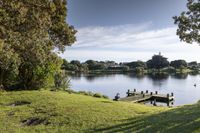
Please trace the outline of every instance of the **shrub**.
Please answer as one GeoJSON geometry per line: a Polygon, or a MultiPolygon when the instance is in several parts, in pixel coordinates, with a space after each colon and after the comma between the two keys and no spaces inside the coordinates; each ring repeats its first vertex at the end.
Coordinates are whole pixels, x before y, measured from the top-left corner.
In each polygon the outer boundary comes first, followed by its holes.
{"type": "Polygon", "coordinates": [[[105,95],[101,96],[106,99],[109,99],[109,97],[105,95]]]}
{"type": "Polygon", "coordinates": [[[102,98],[104,96],[100,95],[102,94],[96,93],[92,96],[98,98],[102,98]]]}
{"type": "Polygon", "coordinates": [[[66,90],[70,88],[70,81],[67,76],[65,72],[63,71],[56,73],[54,77],[54,82],[56,90],[57,89],[61,89],[66,91],[66,90]]]}
{"type": "Polygon", "coordinates": [[[92,92],[80,91],[79,90],[78,94],[81,94],[89,96],[93,96],[93,93],[92,92]]]}
{"type": "Polygon", "coordinates": [[[142,67],[137,67],[133,70],[137,73],[143,73],[144,72],[144,68],[142,67]]]}

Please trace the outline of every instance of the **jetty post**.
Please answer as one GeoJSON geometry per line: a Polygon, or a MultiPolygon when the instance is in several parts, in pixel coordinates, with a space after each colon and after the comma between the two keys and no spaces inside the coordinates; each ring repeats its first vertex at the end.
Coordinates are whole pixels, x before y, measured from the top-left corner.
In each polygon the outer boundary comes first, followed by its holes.
{"type": "Polygon", "coordinates": [[[156,99],[154,99],[154,101],[153,105],[156,106],[157,106],[156,101],[156,99]]]}
{"type": "Polygon", "coordinates": [[[167,96],[168,102],[169,100],[170,95],[168,93],[167,96]]]}
{"type": "Polygon", "coordinates": [[[127,95],[128,96],[130,96],[130,90],[128,88],[127,95]]]}
{"type": "Polygon", "coordinates": [[[170,106],[170,102],[168,100],[167,104],[168,108],[170,106]]]}

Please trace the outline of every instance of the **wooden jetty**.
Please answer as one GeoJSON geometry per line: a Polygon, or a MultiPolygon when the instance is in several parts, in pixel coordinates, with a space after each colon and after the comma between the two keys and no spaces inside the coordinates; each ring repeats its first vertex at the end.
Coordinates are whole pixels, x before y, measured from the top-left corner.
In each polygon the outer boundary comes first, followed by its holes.
{"type": "Polygon", "coordinates": [[[154,103],[159,102],[169,103],[170,102],[174,100],[174,95],[173,93],[165,95],[163,94],[158,94],[157,90],[155,93],[151,92],[150,93],[147,89],[146,92],[142,91],[141,92],[137,92],[135,88],[134,91],[132,91],[128,90],[127,95],[127,97],[117,99],[119,100],[117,101],[122,101],[131,102],[138,103],[148,101],[154,101],[154,103]]]}

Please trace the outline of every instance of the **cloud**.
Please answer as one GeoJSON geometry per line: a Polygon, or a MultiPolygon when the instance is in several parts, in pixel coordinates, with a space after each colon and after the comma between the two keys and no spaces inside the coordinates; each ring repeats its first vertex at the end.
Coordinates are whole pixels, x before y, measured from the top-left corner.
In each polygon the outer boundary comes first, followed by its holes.
{"type": "Polygon", "coordinates": [[[189,61],[196,60],[200,61],[200,53],[199,55],[200,47],[197,45],[190,45],[183,42],[180,42],[178,36],[176,36],[176,27],[169,27],[167,28],[154,30],[150,29],[152,22],[139,25],[123,25],[111,27],[102,27],[96,26],[86,27],[78,29],[77,41],[72,47],[68,48],[65,53],[61,55],[62,57],[70,60],[77,59],[84,61],[88,59],[101,60],[129,61],[140,59],[141,60],[148,60],[154,54],[161,52],[165,54],[170,60],[177,59],[185,59],[189,61]]]}

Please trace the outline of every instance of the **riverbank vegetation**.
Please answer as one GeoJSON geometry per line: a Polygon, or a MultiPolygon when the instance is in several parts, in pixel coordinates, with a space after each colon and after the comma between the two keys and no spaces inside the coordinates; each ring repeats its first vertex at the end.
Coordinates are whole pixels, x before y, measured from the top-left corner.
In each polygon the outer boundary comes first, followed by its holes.
{"type": "Polygon", "coordinates": [[[100,61],[88,60],[82,63],[81,62],[77,60],[73,60],[70,62],[66,61],[68,60],[63,59],[62,69],[72,73],[116,73],[114,72],[119,73],[119,72],[124,73],[130,72],[137,73],[149,74],[162,73],[174,74],[181,73],[179,74],[190,73],[197,74],[199,73],[200,65],[195,61],[191,62],[187,62],[184,60],[176,60],[169,62],[166,57],[165,57],[160,54],[157,55],[154,55],[151,59],[146,62],[142,61],[124,62],[118,63],[114,61],[100,61]]]}
{"type": "Polygon", "coordinates": [[[11,132],[18,132],[22,133],[29,132],[175,132],[196,132],[200,131],[199,122],[200,116],[199,112],[200,108],[199,103],[192,105],[171,108],[163,107],[154,107],[137,104],[121,102],[115,102],[108,99],[96,98],[89,96],[64,92],[62,91],[53,91],[42,90],[38,91],[26,91],[0,92],[0,128],[2,133],[11,132]]]}

